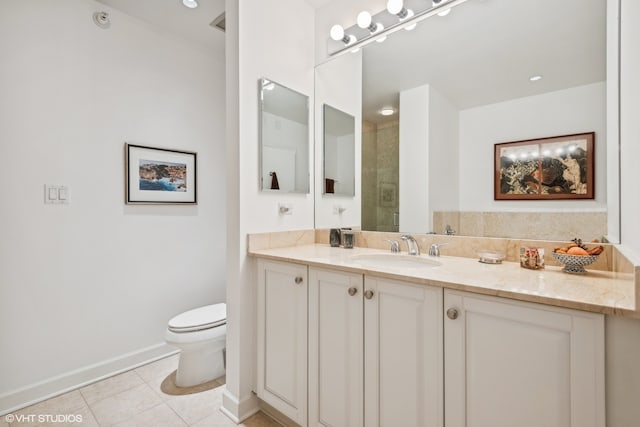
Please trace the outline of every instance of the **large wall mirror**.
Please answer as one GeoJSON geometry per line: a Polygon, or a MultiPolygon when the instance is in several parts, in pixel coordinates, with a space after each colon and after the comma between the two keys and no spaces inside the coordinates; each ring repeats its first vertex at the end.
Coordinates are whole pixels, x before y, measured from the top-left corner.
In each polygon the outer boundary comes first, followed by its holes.
{"type": "MultiPolygon", "coordinates": [[[[618,236],[617,212],[608,215],[618,202],[618,166],[608,147],[617,147],[618,110],[617,51],[616,16],[607,16],[608,9],[616,0],[567,0],[549,5],[532,0],[471,0],[454,7],[447,16],[433,16],[419,23],[413,31],[401,31],[391,34],[384,43],[372,43],[362,48],[362,229],[376,231],[429,232],[444,233],[448,224],[460,234],[501,237],[550,239],[556,237],[558,219],[571,223],[586,222],[580,230],[593,229],[593,234],[585,233],[584,237],[618,236]],[[532,201],[494,201],[494,143],[549,137],[595,131],[595,196],[594,200],[532,201]],[[538,229],[533,235],[523,235],[524,230],[538,229]]],[[[340,56],[329,61],[342,61],[340,56]]]]}
{"type": "Polygon", "coordinates": [[[271,80],[263,78],[259,82],[260,116],[260,189],[264,191],[274,191],[294,193],[309,193],[310,174],[309,169],[309,101],[307,96],[283,86],[271,80]]]}
{"type": "Polygon", "coordinates": [[[324,181],[323,194],[339,196],[353,197],[355,193],[355,117],[324,103],[323,107],[324,181]]]}

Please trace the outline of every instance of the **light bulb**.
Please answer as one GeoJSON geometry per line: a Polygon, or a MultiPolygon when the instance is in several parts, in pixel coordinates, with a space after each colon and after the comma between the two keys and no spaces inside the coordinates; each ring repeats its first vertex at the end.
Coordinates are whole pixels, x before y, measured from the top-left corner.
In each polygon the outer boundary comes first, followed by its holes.
{"type": "Polygon", "coordinates": [[[393,108],[389,107],[384,107],[379,112],[381,115],[386,116],[394,115],[395,111],[393,108]]]}
{"type": "Polygon", "coordinates": [[[388,0],[387,4],[387,8],[388,12],[395,15],[399,13],[400,13],[404,6],[403,4],[403,0],[388,0]]]}
{"type": "Polygon", "coordinates": [[[343,40],[345,35],[344,32],[344,28],[340,25],[337,24],[331,27],[330,34],[331,38],[336,41],[341,41],[343,40]]]}
{"type": "Polygon", "coordinates": [[[382,36],[378,38],[377,37],[376,42],[381,43],[385,41],[387,37],[386,36],[382,36]]]}
{"type": "Polygon", "coordinates": [[[437,15],[442,17],[446,16],[450,13],[451,9],[452,8],[449,8],[443,11],[438,13],[437,15]]]}
{"type": "MultiPolygon", "coordinates": [[[[407,9],[407,13],[406,17],[401,20],[405,20],[410,18],[414,16],[414,12],[410,9],[407,9]]],[[[406,28],[405,26],[405,30],[410,31],[416,28],[417,24],[418,23],[414,23],[410,25],[409,24],[406,28]]]]}
{"type": "Polygon", "coordinates": [[[363,11],[358,14],[357,19],[357,24],[359,27],[364,29],[369,27],[371,25],[372,19],[371,15],[368,11],[363,11]]]}

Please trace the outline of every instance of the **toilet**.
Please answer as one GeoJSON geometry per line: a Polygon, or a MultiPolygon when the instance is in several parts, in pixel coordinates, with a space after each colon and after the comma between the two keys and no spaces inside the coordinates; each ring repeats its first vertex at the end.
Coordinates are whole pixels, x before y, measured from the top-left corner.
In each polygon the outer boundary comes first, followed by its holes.
{"type": "Polygon", "coordinates": [[[201,307],[182,313],[169,320],[165,336],[166,342],[180,349],[179,363],[175,379],[176,387],[189,387],[208,382],[225,374],[224,352],[226,345],[226,303],[221,303],[201,307]]]}

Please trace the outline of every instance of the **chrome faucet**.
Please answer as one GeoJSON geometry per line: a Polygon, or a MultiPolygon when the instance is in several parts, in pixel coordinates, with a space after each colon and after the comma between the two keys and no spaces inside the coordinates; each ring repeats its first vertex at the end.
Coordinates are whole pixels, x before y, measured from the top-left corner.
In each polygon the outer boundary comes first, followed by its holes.
{"type": "Polygon", "coordinates": [[[408,249],[408,254],[411,255],[420,255],[420,251],[419,246],[415,238],[409,235],[402,235],[401,238],[402,240],[406,241],[408,249]]]}

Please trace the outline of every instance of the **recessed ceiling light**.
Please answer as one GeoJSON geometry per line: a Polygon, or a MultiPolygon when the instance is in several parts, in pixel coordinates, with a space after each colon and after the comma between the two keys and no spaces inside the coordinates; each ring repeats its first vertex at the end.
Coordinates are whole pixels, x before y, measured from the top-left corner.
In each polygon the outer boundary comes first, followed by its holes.
{"type": "Polygon", "coordinates": [[[182,3],[185,7],[193,9],[194,8],[198,7],[198,4],[196,0],[182,0],[182,3]]]}
{"type": "Polygon", "coordinates": [[[541,75],[536,75],[532,76],[528,79],[532,82],[538,81],[542,79],[544,77],[541,75]]]}
{"type": "Polygon", "coordinates": [[[389,116],[394,114],[395,112],[394,108],[386,107],[380,110],[379,113],[384,116],[389,116]]]}

